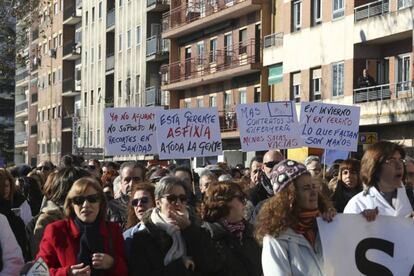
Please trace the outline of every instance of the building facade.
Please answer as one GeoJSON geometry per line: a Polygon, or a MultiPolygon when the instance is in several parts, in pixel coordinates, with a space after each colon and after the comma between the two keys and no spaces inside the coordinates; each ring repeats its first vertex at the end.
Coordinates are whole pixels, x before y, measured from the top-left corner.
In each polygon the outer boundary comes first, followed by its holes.
{"type": "Polygon", "coordinates": [[[413,153],[414,128],[412,128],[414,116],[412,92],[413,68],[413,31],[411,23],[413,22],[413,2],[392,0],[374,1],[359,0],[354,1],[344,0],[294,0],[290,1],[277,1],[272,22],[272,34],[264,39],[264,65],[269,67],[269,75],[268,82],[271,87],[271,100],[314,101],[361,106],[360,132],[376,133],[379,139],[403,143],[409,152],[413,153]],[[362,77],[364,69],[372,79],[367,84],[362,77]]]}

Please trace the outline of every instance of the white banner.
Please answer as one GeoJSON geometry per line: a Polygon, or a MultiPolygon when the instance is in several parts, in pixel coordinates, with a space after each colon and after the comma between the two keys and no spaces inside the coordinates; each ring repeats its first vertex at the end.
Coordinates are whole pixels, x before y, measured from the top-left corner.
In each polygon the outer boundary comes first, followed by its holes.
{"type": "Polygon", "coordinates": [[[328,149],[332,149],[344,151],[357,151],[360,113],[360,107],[310,102],[303,102],[301,105],[300,121],[301,127],[301,135],[305,146],[310,147],[328,149]]]}
{"type": "Polygon", "coordinates": [[[300,129],[297,119],[296,110],[294,102],[288,101],[281,101],[279,102],[272,102],[236,105],[237,117],[240,134],[240,139],[242,151],[254,151],[274,149],[279,149],[296,148],[301,147],[302,143],[300,137],[300,129]]]}
{"type": "Polygon", "coordinates": [[[362,215],[338,214],[331,223],[326,223],[318,217],[318,227],[321,238],[323,250],[325,275],[345,276],[364,275],[392,275],[396,276],[409,275],[414,275],[414,240],[413,236],[414,230],[414,219],[385,216],[378,216],[376,220],[368,223],[362,215]]]}
{"type": "Polygon", "coordinates": [[[105,108],[104,113],[105,146],[105,151],[106,155],[135,155],[156,154],[157,152],[155,117],[155,111],[161,107],[145,107],[143,108],[105,108]]]}
{"type": "Polygon", "coordinates": [[[222,145],[219,121],[219,117],[217,108],[199,108],[195,109],[180,109],[158,110],[156,114],[156,124],[157,130],[158,150],[160,159],[180,159],[205,156],[216,156],[222,154],[222,145]]]}

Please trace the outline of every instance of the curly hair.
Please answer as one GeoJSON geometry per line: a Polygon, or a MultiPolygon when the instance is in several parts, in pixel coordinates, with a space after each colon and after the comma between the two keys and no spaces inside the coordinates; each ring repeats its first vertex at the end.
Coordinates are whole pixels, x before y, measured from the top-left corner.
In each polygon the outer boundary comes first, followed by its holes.
{"type": "MultiPolygon", "coordinates": [[[[261,244],[265,235],[270,235],[276,237],[278,236],[289,227],[294,226],[298,224],[298,218],[301,211],[297,199],[296,186],[291,184],[281,191],[279,192],[264,203],[256,219],[255,225],[256,227],[255,232],[255,236],[258,242],[261,244]]],[[[318,193],[318,208],[320,212],[324,212],[333,207],[332,204],[326,196],[320,191],[318,193]]]]}
{"type": "Polygon", "coordinates": [[[204,221],[211,222],[216,222],[225,217],[230,213],[230,208],[228,205],[228,203],[238,196],[246,197],[245,193],[243,192],[242,188],[238,183],[230,181],[225,181],[223,182],[218,182],[210,187],[207,191],[202,210],[202,217],[204,221]]]}

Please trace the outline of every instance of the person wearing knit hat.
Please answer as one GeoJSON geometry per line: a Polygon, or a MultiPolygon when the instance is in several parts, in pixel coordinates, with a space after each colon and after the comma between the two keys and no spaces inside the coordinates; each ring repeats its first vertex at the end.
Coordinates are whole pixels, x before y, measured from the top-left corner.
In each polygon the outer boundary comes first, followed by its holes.
{"type": "Polygon", "coordinates": [[[262,261],[264,276],[273,275],[323,275],[323,259],[321,243],[315,218],[321,214],[323,219],[330,222],[337,213],[325,196],[321,193],[318,178],[313,178],[304,165],[293,160],[286,159],[278,163],[272,170],[270,179],[273,187],[274,196],[264,203],[256,221],[257,228],[255,235],[258,241],[263,244],[262,261]]]}

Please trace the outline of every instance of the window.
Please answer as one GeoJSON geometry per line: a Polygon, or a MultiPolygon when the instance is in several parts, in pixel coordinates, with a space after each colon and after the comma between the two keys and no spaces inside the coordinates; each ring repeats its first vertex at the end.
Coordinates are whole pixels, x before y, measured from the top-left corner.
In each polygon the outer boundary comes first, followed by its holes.
{"type": "Polygon", "coordinates": [[[56,107],[53,107],[52,112],[52,118],[55,119],[57,118],[56,113],[56,107]]]}
{"type": "Polygon", "coordinates": [[[119,80],[118,83],[118,98],[121,98],[122,96],[122,80],[119,80]]]}
{"type": "Polygon", "coordinates": [[[346,0],[332,0],[333,2],[333,7],[332,18],[335,19],[340,18],[344,16],[344,1],[346,0]]]}
{"type": "Polygon", "coordinates": [[[58,109],[58,114],[57,115],[59,119],[61,116],[61,107],[59,104],[58,109]]]}
{"type": "Polygon", "coordinates": [[[197,46],[197,65],[202,65],[204,60],[204,42],[202,41],[203,42],[198,42],[196,48],[197,46]]]}
{"type": "Polygon", "coordinates": [[[196,99],[197,107],[200,108],[204,107],[204,100],[201,96],[201,98],[198,98],[196,99]]]}
{"type": "Polygon", "coordinates": [[[301,27],[301,22],[302,4],[302,0],[296,0],[292,2],[293,7],[292,10],[293,30],[291,31],[296,31],[300,29],[301,27]]]}
{"type": "Polygon", "coordinates": [[[247,37],[247,29],[245,28],[240,30],[239,31],[239,48],[240,46],[239,50],[239,54],[243,54],[247,53],[247,42],[248,44],[247,37]]]}
{"type": "Polygon", "coordinates": [[[95,7],[92,7],[92,11],[91,15],[92,19],[91,17],[92,24],[95,20],[95,7]]]}
{"type": "Polygon", "coordinates": [[[119,34],[118,49],[120,51],[122,51],[122,34],[119,34]]]}
{"type": "Polygon", "coordinates": [[[100,129],[97,129],[96,132],[97,144],[99,147],[100,143],[100,129]]]}
{"type": "Polygon", "coordinates": [[[137,26],[136,31],[136,44],[139,45],[140,45],[141,41],[141,27],[139,26],[137,26]]]}
{"type": "Polygon", "coordinates": [[[94,92],[95,91],[91,90],[90,97],[90,105],[93,106],[94,104],[94,92]]]}
{"type": "Polygon", "coordinates": [[[94,131],[90,130],[89,135],[89,145],[92,146],[93,144],[93,132],[94,131]]]}
{"type": "Polygon", "coordinates": [[[119,7],[123,6],[122,5],[122,0],[119,0],[119,7]]]}
{"type": "Polygon", "coordinates": [[[131,47],[131,30],[128,30],[127,33],[127,48],[130,49],[131,47]]]}
{"type": "Polygon", "coordinates": [[[301,86],[301,73],[299,72],[295,72],[297,73],[292,73],[292,97],[290,98],[296,102],[300,102],[301,86]]]}
{"type": "Polygon", "coordinates": [[[242,88],[240,89],[239,90],[239,104],[246,104],[247,102],[247,93],[246,88],[242,88]]]}
{"type": "Polygon", "coordinates": [[[87,105],[87,92],[84,92],[84,106],[86,109],[87,105]]]}
{"type": "Polygon", "coordinates": [[[56,71],[52,72],[52,83],[55,84],[56,82],[56,72],[54,72],[56,71]]]}
{"type": "Polygon", "coordinates": [[[254,102],[260,102],[261,98],[261,90],[260,85],[259,87],[255,87],[254,90],[254,102]]]}
{"type": "Polygon", "coordinates": [[[397,82],[398,80],[397,87],[397,91],[406,91],[410,89],[410,56],[399,56],[397,62],[397,82]]]}
{"type": "Polygon", "coordinates": [[[101,49],[101,44],[99,44],[98,47],[98,60],[101,60],[102,58],[102,57],[101,54],[102,56],[101,49]]]}
{"type": "Polygon", "coordinates": [[[216,107],[217,105],[216,95],[213,95],[209,96],[209,107],[216,107]]]}
{"type": "Polygon", "coordinates": [[[321,100],[321,68],[317,68],[312,70],[312,76],[311,91],[310,100],[313,101],[321,100]]]}
{"type": "Polygon", "coordinates": [[[224,94],[224,110],[227,111],[230,109],[231,105],[231,91],[226,91],[224,94]]]}
{"type": "Polygon", "coordinates": [[[312,21],[313,25],[316,25],[322,22],[321,3],[322,0],[312,0],[312,21]]]}
{"type": "Polygon", "coordinates": [[[56,3],[58,2],[54,3],[54,13],[55,15],[58,14],[59,10],[58,3],[56,3]]]}
{"type": "Polygon", "coordinates": [[[213,63],[217,62],[217,39],[215,38],[210,40],[210,62],[213,63]]]}
{"type": "Polygon", "coordinates": [[[99,86],[97,96],[97,103],[100,104],[102,99],[101,89],[99,86]]]}
{"type": "Polygon", "coordinates": [[[63,44],[63,35],[61,32],[59,35],[59,46],[61,47],[63,44]]]}
{"type": "Polygon", "coordinates": [[[139,102],[139,97],[140,81],[140,75],[136,75],[135,82],[135,106],[138,106],[139,102]]]}
{"type": "Polygon", "coordinates": [[[338,63],[334,63],[332,66],[332,77],[333,75],[332,82],[332,96],[340,96],[344,95],[344,65],[343,61],[338,63]]]}
{"type": "Polygon", "coordinates": [[[85,16],[85,24],[87,27],[88,23],[88,11],[86,11],[85,16]]]}
{"type": "Polygon", "coordinates": [[[99,18],[102,18],[102,2],[99,2],[98,10],[98,14],[99,18]]]}
{"type": "Polygon", "coordinates": [[[191,108],[191,99],[185,99],[184,102],[184,108],[191,108]]]}
{"type": "Polygon", "coordinates": [[[58,36],[55,36],[53,39],[53,48],[57,48],[58,46],[58,36]]]}
{"type": "Polygon", "coordinates": [[[232,39],[232,35],[230,32],[229,34],[225,34],[224,38],[225,56],[225,63],[228,64],[231,62],[232,55],[233,51],[232,39]]]}

